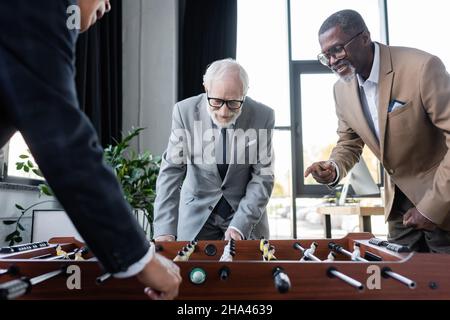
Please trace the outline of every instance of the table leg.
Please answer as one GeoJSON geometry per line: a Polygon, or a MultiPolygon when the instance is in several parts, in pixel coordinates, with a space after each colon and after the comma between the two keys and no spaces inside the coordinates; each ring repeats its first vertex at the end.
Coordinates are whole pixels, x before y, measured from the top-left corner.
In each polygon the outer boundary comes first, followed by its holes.
{"type": "Polygon", "coordinates": [[[331,216],[329,214],[325,214],[324,216],[325,224],[325,237],[328,238],[332,238],[331,231],[331,216]]]}
{"type": "Polygon", "coordinates": [[[360,230],[362,230],[364,232],[372,232],[371,227],[371,216],[360,216],[360,230]]]}

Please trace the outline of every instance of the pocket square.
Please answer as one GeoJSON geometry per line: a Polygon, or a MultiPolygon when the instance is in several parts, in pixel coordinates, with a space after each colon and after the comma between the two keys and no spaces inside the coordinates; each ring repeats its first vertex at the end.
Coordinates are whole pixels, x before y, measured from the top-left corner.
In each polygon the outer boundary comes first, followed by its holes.
{"type": "Polygon", "coordinates": [[[405,104],[406,103],[398,100],[396,100],[395,99],[391,101],[388,107],[388,113],[392,112],[397,109],[403,107],[405,104]]]}

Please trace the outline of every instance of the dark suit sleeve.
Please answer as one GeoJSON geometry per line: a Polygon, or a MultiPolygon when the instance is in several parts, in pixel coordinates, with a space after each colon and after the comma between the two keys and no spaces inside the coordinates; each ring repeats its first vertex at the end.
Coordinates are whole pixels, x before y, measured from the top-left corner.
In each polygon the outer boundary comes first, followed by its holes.
{"type": "Polygon", "coordinates": [[[46,179],[60,202],[87,244],[107,270],[113,273],[125,270],[144,256],[148,250],[149,246],[143,231],[139,226],[123,196],[121,189],[111,169],[106,166],[102,159],[103,152],[93,128],[86,116],[79,110],[76,96],[74,78],[74,48],[77,34],[66,27],[66,12],[68,1],[18,1],[1,1],[0,6],[0,57],[0,106],[2,113],[7,114],[13,126],[21,132],[46,179]]]}

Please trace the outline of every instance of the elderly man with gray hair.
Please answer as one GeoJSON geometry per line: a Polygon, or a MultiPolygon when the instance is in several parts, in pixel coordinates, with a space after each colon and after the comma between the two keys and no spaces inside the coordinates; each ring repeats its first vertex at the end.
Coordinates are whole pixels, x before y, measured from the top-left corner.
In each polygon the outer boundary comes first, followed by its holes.
{"type": "Polygon", "coordinates": [[[255,239],[269,236],[268,220],[265,208],[272,192],[274,180],[273,171],[273,156],[271,138],[274,125],[274,113],[272,109],[246,96],[249,82],[247,73],[241,65],[231,58],[213,62],[208,68],[203,78],[205,93],[181,101],[174,106],[172,120],[172,130],[167,149],[163,156],[161,167],[157,183],[156,197],[154,209],[155,219],[154,223],[155,237],[156,241],[186,240],[255,239]]]}

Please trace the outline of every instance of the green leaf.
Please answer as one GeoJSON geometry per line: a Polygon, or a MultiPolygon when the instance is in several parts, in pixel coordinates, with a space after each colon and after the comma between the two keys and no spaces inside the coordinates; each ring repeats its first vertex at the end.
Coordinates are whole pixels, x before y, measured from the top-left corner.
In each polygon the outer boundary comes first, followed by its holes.
{"type": "Polygon", "coordinates": [[[43,177],[43,176],[42,172],[38,169],[32,169],[32,172],[38,176],[43,177]]]}
{"type": "Polygon", "coordinates": [[[29,167],[28,166],[24,166],[23,169],[25,172],[29,172],[29,167]]]}
{"type": "Polygon", "coordinates": [[[19,236],[19,237],[14,238],[14,241],[17,243],[19,243],[23,241],[22,237],[19,236]]]}
{"type": "Polygon", "coordinates": [[[17,223],[18,227],[21,231],[25,231],[25,228],[19,223],[17,223]]]}
{"type": "Polygon", "coordinates": [[[22,162],[17,162],[16,165],[16,170],[20,170],[24,167],[24,163],[22,162]]]}
{"type": "Polygon", "coordinates": [[[40,192],[48,196],[53,196],[53,194],[51,190],[48,185],[42,184],[38,186],[40,187],[39,188],[40,192]]]}
{"type": "Polygon", "coordinates": [[[18,157],[21,159],[27,159],[30,157],[27,155],[23,154],[18,157]]]}
{"type": "Polygon", "coordinates": [[[34,164],[29,160],[28,159],[27,163],[30,168],[33,168],[34,166],[34,164]]]}
{"type": "Polygon", "coordinates": [[[25,210],[21,205],[17,204],[15,204],[15,207],[18,209],[23,211],[24,210],[25,210]]]}
{"type": "Polygon", "coordinates": [[[7,238],[6,236],[5,241],[9,241],[16,237],[17,236],[21,235],[20,234],[20,232],[16,230],[16,231],[13,232],[7,235],[7,238]]]}
{"type": "Polygon", "coordinates": [[[5,220],[2,222],[6,225],[11,225],[17,222],[17,220],[5,220]]]}

